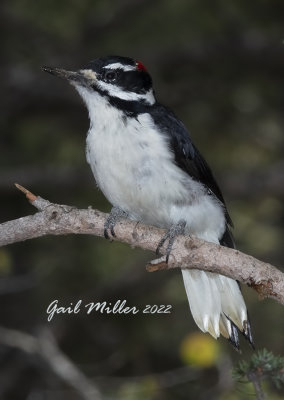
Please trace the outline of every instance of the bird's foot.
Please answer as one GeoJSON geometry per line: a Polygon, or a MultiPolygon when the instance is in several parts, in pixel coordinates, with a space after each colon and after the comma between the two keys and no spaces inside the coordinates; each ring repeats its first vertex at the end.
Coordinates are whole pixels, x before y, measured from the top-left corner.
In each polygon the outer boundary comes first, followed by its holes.
{"type": "Polygon", "coordinates": [[[184,220],[180,220],[177,224],[172,225],[170,228],[162,238],[158,245],[156,250],[156,254],[159,255],[160,254],[160,250],[166,241],[167,240],[168,240],[168,244],[166,250],[166,263],[168,263],[169,257],[170,254],[175,240],[178,235],[184,235],[185,231],[186,222],[184,220]]]}
{"type": "Polygon", "coordinates": [[[104,234],[105,238],[111,240],[110,236],[111,233],[112,237],[115,237],[116,236],[114,230],[114,228],[116,224],[119,220],[123,218],[127,218],[128,216],[127,212],[123,211],[121,208],[114,206],[111,210],[111,211],[105,222],[104,227],[104,234]]]}

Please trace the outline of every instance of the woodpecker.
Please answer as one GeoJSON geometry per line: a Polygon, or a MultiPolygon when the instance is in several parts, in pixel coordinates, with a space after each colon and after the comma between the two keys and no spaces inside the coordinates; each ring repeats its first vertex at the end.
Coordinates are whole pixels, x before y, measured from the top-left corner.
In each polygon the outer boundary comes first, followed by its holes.
{"type": "MultiPolygon", "coordinates": [[[[159,103],[156,99],[151,77],[146,68],[142,63],[131,58],[118,56],[108,56],[93,60],[86,67],[75,72],[57,68],[43,67],[44,71],[65,79],[71,83],[76,89],[88,108],[90,123],[86,141],[86,158],[91,168],[97,184],[113,207],[105,225],[105,237],[115,236],[114,225],[122,216],[168,230],[160,243],[158,249],[168,240],[167,259],[175,237],[180,234],[190,234],[210,242],[233,248],[235,244],[231,231],[232,223],[222,194],[209,166],[194,144],[185,126],[172,111],[159,103]]],[[[204,332],[208,332],[216,339],[221,335],[228,339],[235,348],[239,349],[238,329],[253,346],[253,342],[248,312],[238,283],[232,279],[215,273],[183,269],[182,274],[191,312],[198,327],[204,332]]]]}

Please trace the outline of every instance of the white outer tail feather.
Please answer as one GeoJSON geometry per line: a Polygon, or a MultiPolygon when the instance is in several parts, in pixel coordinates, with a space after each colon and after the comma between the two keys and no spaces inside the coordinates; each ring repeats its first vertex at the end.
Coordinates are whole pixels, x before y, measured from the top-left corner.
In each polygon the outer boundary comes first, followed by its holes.
{"type": "Polygon", "coordinates": [[[231,321],[242,331],[244,331],[248,318],[247,311],[240,289],[237,282],[230,278],[220,275],[214,273],[197,270],[189,270],[183,269],[182,272],[185,288],[193,318],[200,329],[204,332],[209,332],[215,339],[219,337],[220,333],[229,340],[232,335],[232,330],[231,321]]]}

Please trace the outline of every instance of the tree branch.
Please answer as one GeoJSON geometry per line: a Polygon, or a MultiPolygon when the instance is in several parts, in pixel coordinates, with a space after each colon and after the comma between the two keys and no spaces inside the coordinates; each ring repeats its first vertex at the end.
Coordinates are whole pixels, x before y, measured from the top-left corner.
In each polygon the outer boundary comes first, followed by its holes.
{"type": "Polygon", "coordinates": [[[16,348],[30,355],[35,355],[41,358],[49,367],[55,375],[79,393],[82,399],[87,400],[101,400],[101,394],[97,388],[77,367],[59,348],[51,332],[47,329],[42,329],[37,337],[30,334],[0,326],[0,344],[16,348]]]}
{"type": "MultiPolygon", "coordinates": [[[[218,273],[230,277],[255,289],[262,298],[270,297],[284,305],[284,274],[273,266],[256,259],[237,250],[210,243],[194,237],[180,236],[174,241],[174,246],[167,265],[164,257],[152,261],[147,267],[148,272],[164,269],[179,268],[198,269],[218,273]]],[[[0,224],[0,246],[48,235],[86,234],[104,237],[104,225],[107,214],[91,209],[79,209],[65,205],[54,204],[34,194],[17,184],[18,189],[25,193],[28,200],[39,210],[36,214],[10,221],[0,224]]],[[[155,251],[161,238],[165,231],[151,226],[147,226],[141,223],[124,219],[117,223],[115,230],[116,236],[114,240],[122,242],[148,250],[155,251]]],[[[163,248],[160,253],[165,254],[163,248]]]]}

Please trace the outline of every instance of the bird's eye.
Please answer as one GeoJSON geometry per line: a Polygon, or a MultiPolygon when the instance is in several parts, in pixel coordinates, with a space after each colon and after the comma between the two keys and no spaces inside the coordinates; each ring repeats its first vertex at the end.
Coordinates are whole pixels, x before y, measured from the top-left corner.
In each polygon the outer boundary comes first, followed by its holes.
{"type": "Polygon", "coordinates": [[[115,71],[107,71],[105,74],[105,79],[108,81],[113,81],[115,80],[117,76],[117,72],[115,71]]]}

